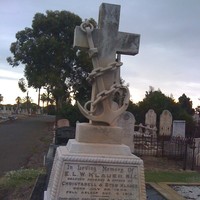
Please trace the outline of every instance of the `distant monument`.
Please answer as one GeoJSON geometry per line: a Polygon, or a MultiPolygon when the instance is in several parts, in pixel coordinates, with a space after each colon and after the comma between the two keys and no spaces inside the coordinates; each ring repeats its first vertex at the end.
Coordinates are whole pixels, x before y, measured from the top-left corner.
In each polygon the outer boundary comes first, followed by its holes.
{"type": "Polygon", "coordinates": [[[120,5],[104,4],[100,6],[98,28],[94,28],[90,22],[86,21],[75,29],[74,46],[79,48],[88,50],[90,56],[94,67],[88,78],[92,81],[92,96],[90,101],[86,103],[83,108],[79,103],[79,109],[90,121],[90,123],[77,123],[75,140],[69,140],[67,146],[61,146],[57,148],[49,183],[44,199],[47,200],[123,200],[142,200],[146,199],[145,183],[144,176],[143,161],[131,153],[130,148],[122,143],[122,139],[123,135],[122,128],[116,126],[116,120],[127,108],[129,100],[129,90],[120,84],[120,69],[121,63],[118,54],[134,55],[138,53],[140,36],[137,34],[118,32],[120,12],[120,5]],[[123,101],[115,100],[118,93],[123,101]]]}
{"type": "Polygon", "coordinates": [[[172,132],[172,114],[167,110],[163,110],[162,114],[160,116],[160,126],[159,135],[162,136],[171,136],[172,132]]]}
{"type": "Polygon", "coordinates": [[[149,109],[145,116],[145,125],[149,126],[151,128],[155,128],[156,126],[156,120],[157,116],[154,110],[153,109],[149,109]]]}
{"type": "Polygon", "coordinates": [[[180,137],[185,138],[186,121],[184,120],[173,120],[173,124],[172,128],[173,126],[172,132],[172,136],[176,137],[180,137]]]}
{"type": "Polygon", "coordinates": [[[120,115],[119,119],[117,121],[118,126],[122,128],[122,134],[123,132],[122,140],[122,144],[124,144],[130,147],[131,152],[134,153],[134,135],[135,123],[136,121],[134,116],[131,112],[125,111],[124,113],[120,115]]]}

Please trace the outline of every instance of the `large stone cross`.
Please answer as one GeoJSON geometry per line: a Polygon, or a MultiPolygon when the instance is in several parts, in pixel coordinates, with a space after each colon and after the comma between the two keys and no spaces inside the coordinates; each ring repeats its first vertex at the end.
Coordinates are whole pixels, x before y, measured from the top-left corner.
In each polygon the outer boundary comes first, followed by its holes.
{"type": "Polygon", "coordinates": [[[94,122],[103,122],[111,125],[114,121],[121,113],[125,111],[128,105],[129,98],[129,94],[128,89],[121,95],[125,96],[124,102],[122,106],[118,105],[113,109],[113,97],[116,92],[120,90],[126,90],[120,83],[120,66],[123,64],[117,60],[117,54],[132,55],[136,55],[139,50],[139,43],[140,35],[131,33],[119,32],[120,7],[119,5],[107,4],[103,3],[100,7],[99,16],[98,28],[93,28],[90,23],[90,27],[84,30],[83,29],[84,26],[77,26],[75,30],[74,42],[74,46],[80,49],[85,49],[89,50],[91,56],[94,69],[90,75],[93,79],[92,91],[92,95],[91,100],[88,104],[91,104],[90,112],[86,110],[87,104],[84,108],[79,104],[80,111],[89,119],[94,122]]]}

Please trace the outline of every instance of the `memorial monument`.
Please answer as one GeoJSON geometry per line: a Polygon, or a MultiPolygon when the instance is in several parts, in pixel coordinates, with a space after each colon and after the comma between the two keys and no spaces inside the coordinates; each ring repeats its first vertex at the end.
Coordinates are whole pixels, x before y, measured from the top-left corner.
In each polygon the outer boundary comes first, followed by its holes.
{"type": "Polygon", "coordinates": [[[87,117],[90,121],[89,123],[77,123],[75,139],[68,142],[67,146],[61,146],[57,148],[52,170],[47,190],[44,196],[44,200],[141,200],[146,199],[145,183],[144,176],[143,161],[131,153],[130,148],[122,143],[122,128],[115,125],[117,118],[126,110],[129,100],[129,90],[120,84],[120,66],[122,65],[119,54],[133,55],[138,54],[140,35],[121,32],[118,31],[120,14],[120,5],[104,4],[100,6],[98,28],[94,28],[92,24],[88,21],[83,22],[80,26],[75,28],[74,42],[74,46],[81,49],[86,49],[91,57],[94,69],[88,77],[92,84],[92,91],[91,100],[83,106],[78,104],[81,113],[87,117]],[[116,101],[115,97],[117,93],[121,96],[122,101],[116,101]]]}

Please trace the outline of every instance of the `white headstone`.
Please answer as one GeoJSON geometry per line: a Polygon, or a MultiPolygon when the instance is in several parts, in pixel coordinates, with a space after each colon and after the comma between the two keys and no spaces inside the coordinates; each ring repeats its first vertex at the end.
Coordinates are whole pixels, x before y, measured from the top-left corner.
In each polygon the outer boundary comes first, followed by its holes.
{"type": "Polygon", "coordinates": [[[177,137],[184,137],[185,139],[185,120],[174,120],[173,123],[173,129],[172,136],[177,137]]]}
{"type": "Polygon", "coordinates": [[[4,104],[3,109],[3,113],[6,113],[6,106],[4,104]]]}
{"type": "Polygon", "coordinates": [[[153,109],[149,109],[145,116],[145,125],[149,125],[150,128],[152,128],[156,127],[156,118],[157,116],[153,109]]]}
{"type": "Polygon", "coordinates": [[[14,110],[12,106],[11,109],[11,113],[14,113],[14,110]]]}
{"type": "Polygon", "coordinates": [[[152,135],[157,136],[157,129],[156,124],[157,116],[153,109],[149,109],[145,116],[145,126],[146,124],[145,134],[148,134],[152,135]]]}
{"type": "Polygon", "coordinates": [[[160,116],[160,126],[159,135],[162,136],[171,136],[172,132],[172,117],[171,113],[167,110],[164,110],[160,116]]]}
{"type": "Polygon", "coordinates": [[[90,200],[129,200],[145,200],[146,198],[143,163],[141,159],[131,154],[130,150],[127,145],[105,144],[79,143],[75,140],[69,140],[69,141],[66,147],[62,146],[58,147],[54,161],[49,183],[47,190],[45,193],[45,200],[51,200],[72,199],[83,200],[87,199],[90,200]]]}
{"type": "Polygon", "coordinates": [[[123,134],[122,143],[130,147],[132,154],[134,151],[134,141],[133,143],[134,135],[135,119],[134,115],[131,113],[127,111],[126,111],[121,115],[120,116],[117,123],[120,128],[121,126],[123,134]]]}
{"type": "Polygon", "coordinates": [[[38,108],[37,110],[37,114],[40,115],[41,113],[41,108],[38,108]]]}
{"type": "Polygon", "coordinates": [[[94,28],[90,23],[84,22],[80,27],[76,27],[75,32],[74,45],[77,47],[86,48],[90,54],[94,68],[90,76],[93,80],[91,101],[87,102],[84,108],[79,104],[79,109],[90,121],[90,123],[76,123],[76,134],[75,139],[68,141],[67,146],[61,146],[57,148],[56,154],[53,165],[47,190],[44,197],[45,200],[146,200],[143,161],[139,158],[131,153],[130,148],[126,145],[122,144],[123,133],[122,128],[115,126],[116,119],[124,112],[128,105],[129,99],[129,94],[128,89],[120,85],[119,67],[122,63],[116,62],[116,53],[123,54],[134,55],[138,53],[139,43],[139,35],[120,32],[118,32],[120,11],[120,5],[107,4],[103,3],[100,7],[98,29],[94,28]],[[120,90],[123,91],[124,97],[123,105],[117,109],[112,109],[114,93],[120,90]],[[91,105],[91,109],[87,110],[88,103],[91,105]]]}

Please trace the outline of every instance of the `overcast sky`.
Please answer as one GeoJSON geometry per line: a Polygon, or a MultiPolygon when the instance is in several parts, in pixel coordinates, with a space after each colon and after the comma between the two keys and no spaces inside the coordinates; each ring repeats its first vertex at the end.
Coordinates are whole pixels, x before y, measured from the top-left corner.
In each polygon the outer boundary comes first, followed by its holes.
{"type": "MultiPolygon", "coordinates": [[[[200,0],[109,0],[105,1],[93,0],[33,0],[0,0],[0,93],[4,98],[3,104],[14,103],[17,96],[21,97],[26,96],[20,90],[17,83],[19,79],[23,77],[23,65],[13,69],[7,62],[6,58],[11,55],[9,50],[11,42],[15,42],[15,34],[27,27],[31,27],[32,21],[34,16],[37,12],[44,13],[48,10],[65,10],[70,11],[80,16],[83,20],[91,17],[98,21],[98,17],[99,7],[102,2],[122,5],[121,6],[120,26],[119,31],[141,34],[139,55],[133,56],[122,56],[122,61],[124,64],[121,68],[121,74],[123,79],[128,83],[131,94],[131,98],[135,104],[144,98],[145,92],[149,90],[149,86],[153,86],[157,90],[158,88],[167,96],[173,95],[176,100],[184,93],[193,101],[193,107],[199,106],[200,90],[200,0]]],[[[30,90],[30,96],[37,104],[37,96],[34,90],[30,90]]]]}

